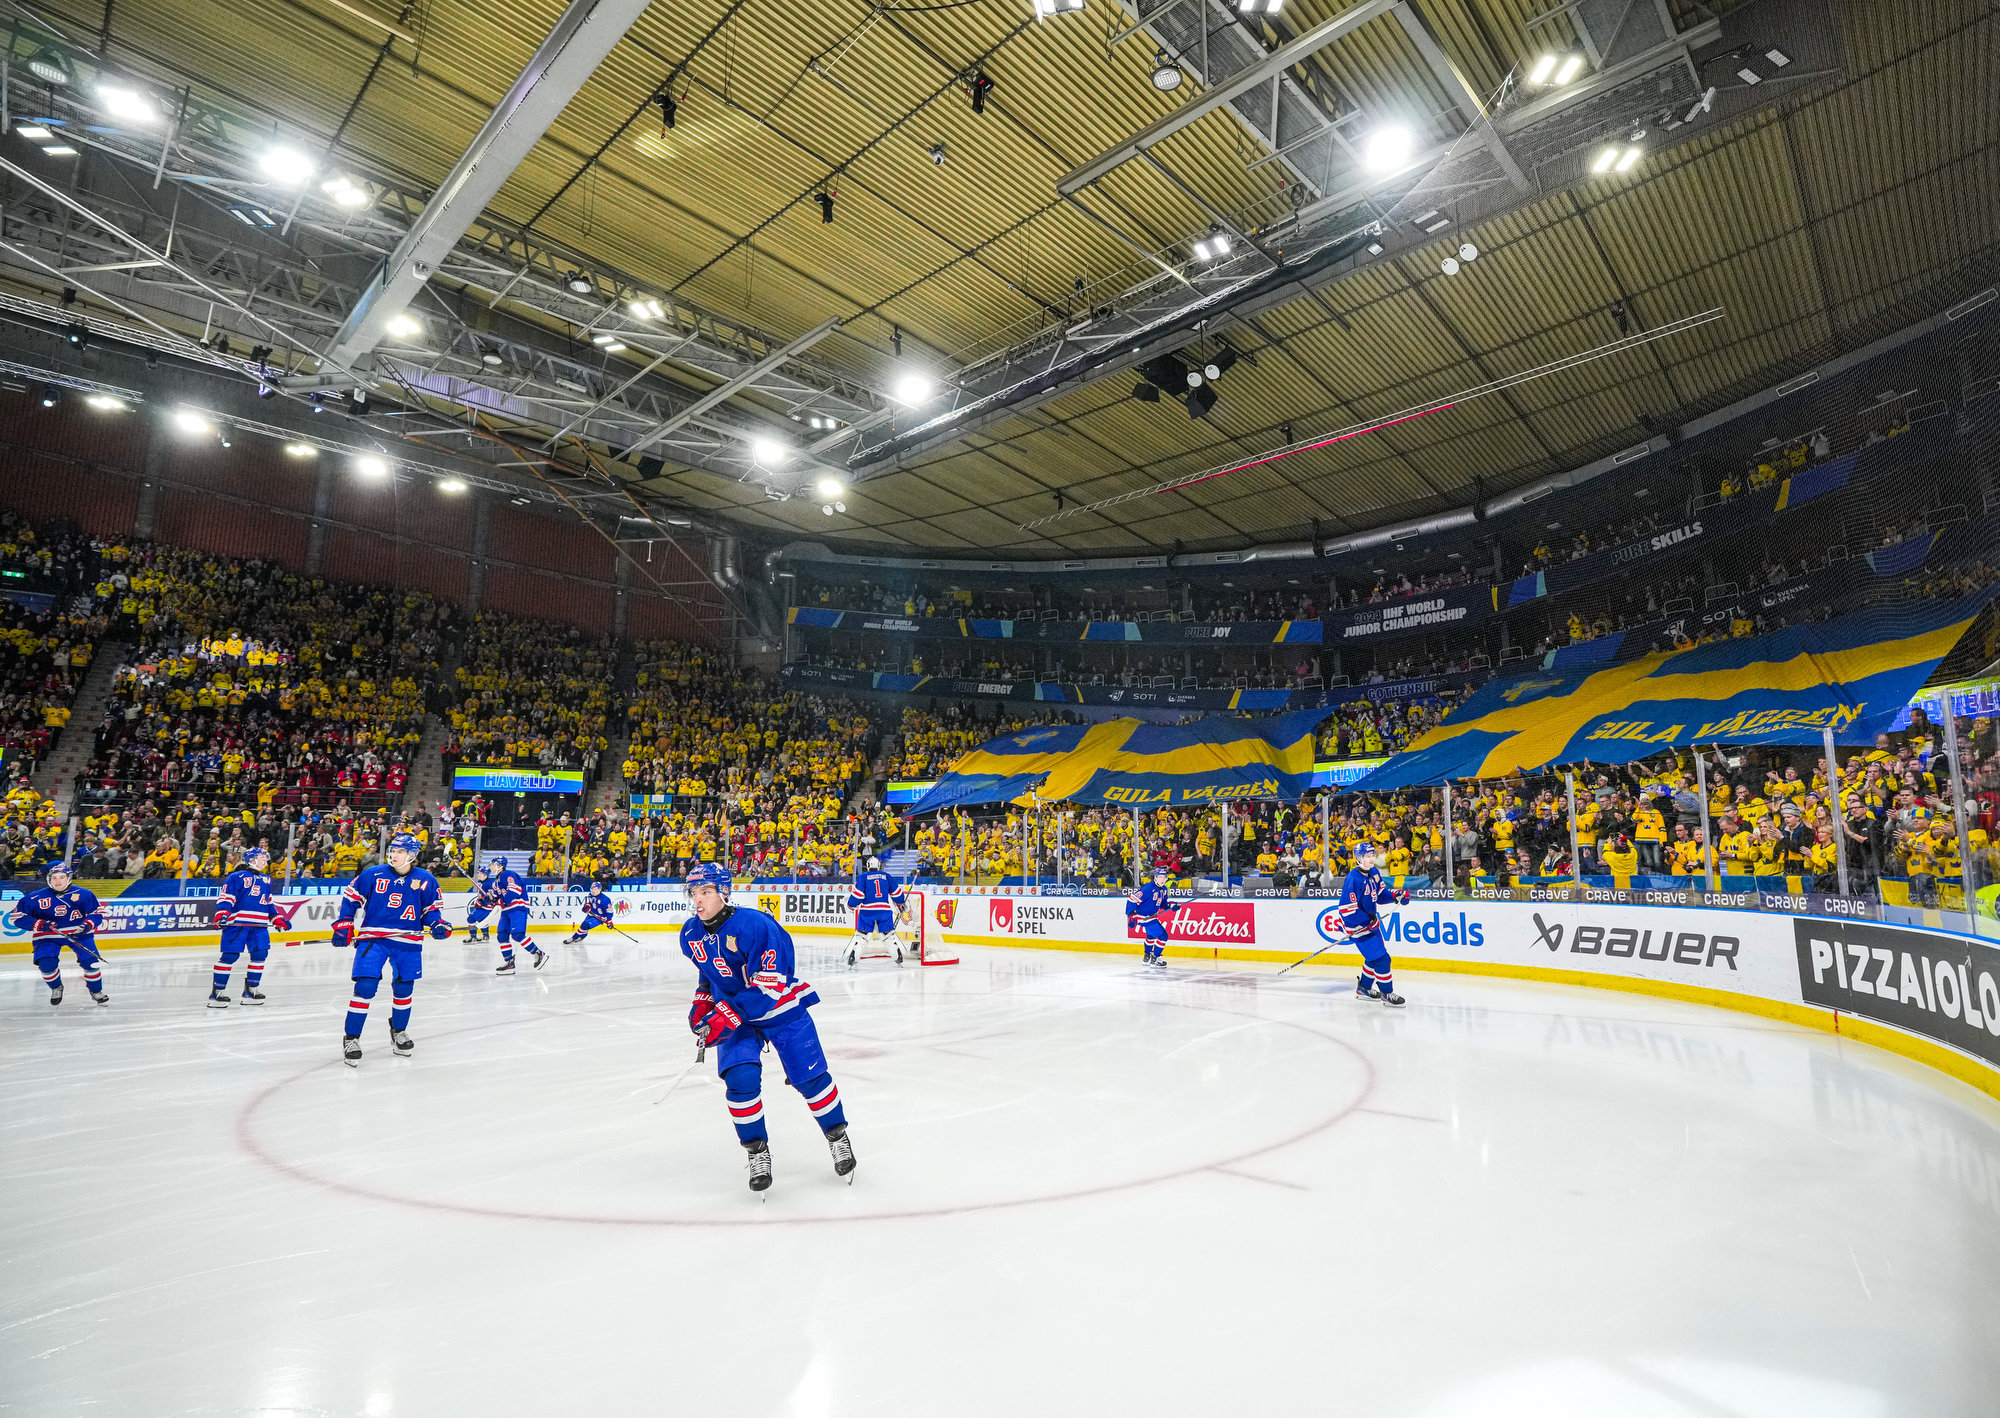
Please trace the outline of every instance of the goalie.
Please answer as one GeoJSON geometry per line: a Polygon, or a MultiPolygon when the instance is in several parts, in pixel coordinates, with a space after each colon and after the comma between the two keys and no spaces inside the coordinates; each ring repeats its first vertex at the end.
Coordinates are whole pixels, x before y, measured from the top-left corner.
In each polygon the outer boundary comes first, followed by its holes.
{"type": "Polygon", "coordinates": [[[847,905],[855,914],[854,938],[847,956],[847,965],[853,967],[869,944],[868,937],[877,934],[889,937],[897,964],[905,963],[902,944],[897,932],[898,921],[907,913],[907,894],[905,886],[884,870],[878,857],[870,856],[850,889],[847,905]]]}

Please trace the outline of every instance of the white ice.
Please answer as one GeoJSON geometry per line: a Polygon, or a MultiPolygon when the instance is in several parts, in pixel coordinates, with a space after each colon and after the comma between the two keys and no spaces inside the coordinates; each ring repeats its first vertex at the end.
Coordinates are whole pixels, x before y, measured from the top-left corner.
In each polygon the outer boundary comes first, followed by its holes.
{"type": "Polygon", "coordinates": [[[114,951],[106,969],[112,1005],[93,1008],[74,973],[57,1009],[24,956],[0,962],[6,1228],[0,1286],[0,1413],[31,1415],[794,1415],[798,1418],[1329,1413],[1448,1418],[1939,1418],[2000,1413],[2000,1106],[1952,1081],[1864,1045],[1762,1019],[1632,995],[1404,971],[1405,1012],[1355,1001],[1351,976],[1181,965],[1156,979],[1132,958],[971,949],[958,967],[844,970],[820,952],[818,1023],[849,1111],[860,1169],[848,1187],[768,1054],[765,1091],[778,1181],[764,1201],[751,1194],[711,1067],[690,1070],[689,968],[661,938],[561,947],[546,972],[495,978],[491,946],[433,945],[416,999],[414,1059],[390,1057],[382,991],[358,1071],[337,1059],[348,956],[323,946],[277,949],[261,1009],[205,1010],[206,951],[114,951]]]}

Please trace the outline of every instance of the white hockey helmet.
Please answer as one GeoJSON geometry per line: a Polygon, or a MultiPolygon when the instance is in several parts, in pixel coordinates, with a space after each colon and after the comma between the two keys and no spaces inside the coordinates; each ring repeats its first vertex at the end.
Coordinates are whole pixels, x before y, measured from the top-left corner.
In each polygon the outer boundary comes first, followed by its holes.
{"type": "Polygon", "coordinates": [[[881,869],[881,862],[878,856],[872,855],[866,858],[866,867],[869,871],[881,869]]]}

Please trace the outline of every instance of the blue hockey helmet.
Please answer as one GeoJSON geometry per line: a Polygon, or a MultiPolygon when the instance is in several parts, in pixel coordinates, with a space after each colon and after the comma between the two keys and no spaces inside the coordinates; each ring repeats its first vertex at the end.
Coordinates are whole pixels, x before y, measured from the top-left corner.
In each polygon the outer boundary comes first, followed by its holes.
{"type": "Polygon", "coordinates": [[[489,858],[481,865],[480,872],[482,876],[492,876],[498,871],[504,869],[505,865],[504,858],[489,858]]]}
{"type": "Polygon", "coordinates": [[[48,863],[42,868],[41,876],[45,881],[54,879],[57,875],[68,877],[73,875],[71,867],[67,862],[60,859],[56,859],[48,863]]]}
{"type": "Polygon", "coordinates": [[[1170,878],[1168,868],[1162,865],[1158,865],[1153,869],[1152,876],[1155,882],[1163,884],[1170,878]]]}
{"type": "Polygon", "coordinates": [[[405,851],[415,854],[421,851],[421,845],[415,835],[400,831],[391,836],[387,845],[387,851],[405,851]]]}
{"type": "Polygon", "coordinates": [[[605,889],[605,883],[601,880],[594,880],[589,883],[589,890],[594,893],[601,892],[605,889]]]}
{"type": "Polygon", "coordinates": [[[1377,845],[1372,839],[1362,838],[1356,845],[1354,849],[1354,856],[1357,863],[1361,862],[1363,858],[1373,858],[1377,853],[1377,845]]]}
{"type": "Polygon", "coordinates": [[[267,847],[260,843],[251,846],[243,853],[242,861],[245,866],[261,866],[268,863],[270,853],[267,847]]]}
{"type": "Polygon", "coordinates": [[[701,863],[692,868],[688,873],[685,884],[690,893],[699,885],[711,885],[726,898],[733,887],[732,875],[725,866],[715,863],[701,863]]]}

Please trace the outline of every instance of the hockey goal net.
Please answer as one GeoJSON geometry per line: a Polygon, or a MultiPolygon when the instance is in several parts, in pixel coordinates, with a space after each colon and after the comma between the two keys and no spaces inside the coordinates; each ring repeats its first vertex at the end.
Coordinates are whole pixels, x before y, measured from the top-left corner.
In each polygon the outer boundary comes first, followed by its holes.
{"type": "Polygon", "coordinates": [[[904,931],[920,965],[954,965],[959,963],[957,951],[943,942],[941,929],[930,913],[929,893],[915,890],[908,892],[909,923],[904,931]]]}

